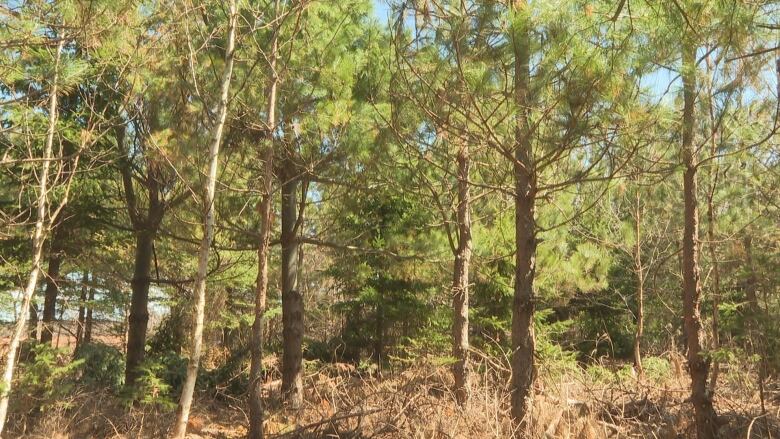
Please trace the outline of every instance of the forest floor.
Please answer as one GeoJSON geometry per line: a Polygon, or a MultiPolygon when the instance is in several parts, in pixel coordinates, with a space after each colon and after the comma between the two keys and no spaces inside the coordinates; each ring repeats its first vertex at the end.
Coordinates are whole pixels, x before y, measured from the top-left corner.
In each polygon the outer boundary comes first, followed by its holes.
{"type": "MultiPolygon", "coordinates": [[[[450,391],[451,376],[447,367],[419,363],[405,370],[381,376],[361,374],[348,365],[329,365],[310,370],[306,377],[306,397],[304,409],[296,412],[282,409],[270,396],[265,431],[273,438],[504,438],[510,436],[506,372],[501,366],[485,361],[472,376],[471,397],[467,406],[461,410],[450,391]]],[[[677,361],[666,376],[640,379],[635,376],[609,372],[609,367],[560,373],[542,370],[535,401],[536,437],[583,439],[608,438],[651,438],[666,439],[694,437],[691,427],[691,405],[686,401],[688,383],[677,361]]],[[[94,438],[162,438],[174,419],[173,412],[149,409],[128,409],[109,393],[75,392],[65,406],[61,404],[40,415],[13,418],[9,437],[69,439],[94,438]]],[[[775,385],[765,385],[765,411],[761,410],[760,398],[755,384],[743,370],[733,368],[722,373],[715,403],[724,439],[780,437],[780,392],[775,385]]],[[[189,438],[229,439],[245,437],[247,420],[245,399],[218,391],[197,399],[189,426],[189,438]]],[[[278,394],[278,380],[265,386],[270,395],[278,394]]]]}

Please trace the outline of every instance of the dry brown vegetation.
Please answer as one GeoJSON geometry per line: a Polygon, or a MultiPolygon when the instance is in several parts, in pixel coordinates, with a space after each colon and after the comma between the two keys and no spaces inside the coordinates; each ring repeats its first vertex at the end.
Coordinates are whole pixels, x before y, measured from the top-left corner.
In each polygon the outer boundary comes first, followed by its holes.
{"type": "MultiPolygon", "coordinates": [[[[266,432],[273,438],[502,438],[511,436],[507,372],[502,365],[485,361],[477,364],[468,405],[460,409],[451,391],[452,375],[447,367],[422,360],[406,370],[379,374],[375,371],[359,373],[353,366],[340,364],[312,368],[307,375],[305,408],[298,413],[285,410],[276,399],[279,382],[274,379],[266,383],[268,409],[266,432]]],[[[551,368],[543,369],[535,403],[536,438],[594,439],[599,438],[648,438],[669,439],[694,437],[687,373],[675,367],[677,360],[673,357],[667,375],[639,378],[620,372],[616,366],[604,365],[558,373],[551,368]]],[[[13,418],[9,438],[162,438],[173,423],[173,414],[149,408],[127,408],[113,395],[106,392],[81,392],[74,393],[68,400],[42,415],[13,418]]],[[[780,438],[780,392],[775,393],[771,384],[765,393],[766,414],[762,415],[759,394],[745,367],[735,365],[725,371],[716,399],[722,438],[780,438]]],[[[199,396],[188,429],[190,438],[245,438],[247,421],[244,397],[219,393],[199,396]]]]}

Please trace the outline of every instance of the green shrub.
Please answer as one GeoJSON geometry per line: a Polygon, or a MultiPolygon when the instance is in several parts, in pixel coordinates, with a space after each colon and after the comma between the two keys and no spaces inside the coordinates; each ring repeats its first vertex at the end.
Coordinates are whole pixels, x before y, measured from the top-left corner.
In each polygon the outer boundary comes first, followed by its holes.
{"type": "Polygon", "coordinates": [[[591,382],[604,384],[613,382],[616,378],[616,375],[612,371],[605,367],[599,364],[590,364],[585,370],[586,375],[591,382]]]}
{"type": "Polygon", "coordinates": [[[79,347],[75,354],[76,360],[83,360],[84,364],[81,380],[82,383],[92,387],[101,388],[106,388],[116,391],[120,390],[123,384],[124,379],[125,363],[123,354],[115,348],[101,343],[88,343],[79,347]]]}
{"type": "Polygon", "coordinates": [[[666,359],[658,357],[647,357],[642,360],[642,364],[644,372],[646,378],[658,382],[662,382],[669,378],[671,373],[671,367],[669,363],[666,359]]]}
{"type": "Polygon", "coordinates": [[[80,369],[84,363],[83,359],[72,361],[64,349],[53,348],[47,343],[32,345],[31,350],[32,357],[30,362],[22,363],[20,366],[18,386],[13,390],[21,395],[25,395],[26,399],[32,397],[39,402],[39,407],[43,408],[64,401],[65,397],[71,394],[80,369]]]}
{"type": "Polygon", "coordinates": [[[164,364],[158,361],[148,359],[143,362],[139,368],[139,374],[134,387],[125,396],[127,404],[137,403],[143,406],[151,406],[166,411],[171,411],[177,406],[173,399],[174,393],[170,384],[165,380],[166,368],[164,364]]]}
{"type": "Polygon", "coordinates": [[[573,371],[577,370],[576,352],[566,349],[556,342],[558,338],[563,336],[571,325],[572,320],[554,321],[550,321],[553,315],[553,311],[549,309],[543,310],[535,314],[535,326],[537,342],[536,349],[536,354],[540,365],[539,369],[545,373],[548,377],[556,379],[573,371]]]}

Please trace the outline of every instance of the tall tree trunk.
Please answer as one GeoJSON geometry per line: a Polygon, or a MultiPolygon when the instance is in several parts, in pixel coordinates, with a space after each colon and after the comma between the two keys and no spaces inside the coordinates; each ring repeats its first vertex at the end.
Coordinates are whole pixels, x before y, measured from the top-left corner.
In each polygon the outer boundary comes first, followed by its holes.
{"type": "MultiPolygon", "coordinates": [[[[519,23],[514,25],[511,38],[514,54],[514,97],[516,109],[514,179],[516,257],[514,293],[512,320],[512,357],[511,410],[514,426],[514,437],[527,437],[531,428],[533,401],[533,386],[536,376],[536,368],[534,360],[535,343],[534,324],[535,301],[533,284],[535,273],[536,234],[535,225],[535,207],[536,185],[534,173],[533,153],[531,149],[529,115],[530,99],[530,35],[527,23],[519,23]]],[[[522,15],[528,6],[526,0],[513,0],[513,10],[522,15]]]]}
{"type": "Polygon", "coordinates": [[[755,321],[760,313],[760,308],[757,295],[758,277],[756,273],[753,260],[752,243],[752,237],[746,234],[742,242],[745,253],[745,265],[747,273],[745,292],[749,310],[748,321],[755,321]]]}
{"type": "Polygon", "coordinates": [[[457,158],[458,174],[458,204],[457,208],[458,230],[458,246],[455,254],[452,289],[453,299],[453,355],[456,361],[453,367],[453,372],[455,384],[455,396],[460,405],[467,403],[469,392],[469,290],[470,263],[472,250],[470,188],[469,182],[470,162],[468,147],[464,144],[459,150],[457,158]]]}
{"type": "MultiPolygon", "coordinates": [[[[94,287],[90,286],[88,296],[88,303],[86,307],[86,314],[84,326],[84,330],[83,343],[86,344],[91,343],[92,339],[93,327],[93,306],[92,304],[94,300],[95,291],[94,287]]],[[[94,282],[94,273],[91,278],[94,282]]]]}
{"type": "Polygon", "coordinates": [[[52,218],[47,219],[48,208],[47,203],[50,166],[53,154],[53,146],[57,120],[57,100],[60,59],[65,39],[61,38],[57,46],[54,73],[49,100],[49,115],[47,133],[42,160],[41,171],[38,177],[38,190],[36,204],[36,221],[34,231],[32,235],[32,266],[28,281],[22,295],[22,306],[9,344],[2,384],[0,388],[0,438],[4,429],[8,411],[9,399],[19,346],[26,326],[27,311],[30,307],[31,299],[36,287],[41,268],[42,254],[48,226],[52,224],[52,218]]]}
{"type": "Polygon", "coordinates": [[[639,192],[637,189],[636,198],[636,204],[634,217],[635,223],[635,235],[634,258],[635,270],[637,277],[637,303],[636,330],[634,342],[634,363],[635,369],[641,378],[644,374],[642,365],[641,350],[641,342],[643,337],[644,327],[644,268],[642,260],[641,247],[642,218],[643,218],[639,192]]]}
{"type": "Polygon", "coordinates": [[[58,235],[61,234],[54,230],[52,235],[46,280],[46,286],[44,296],[44,306],[42,316],[42,327],[40,339],[41,343],[51,343],[53,338],[53,327],[56,317],[56,304],[60,289],[60,269],[63,257],[58,235]]]}
{"type": "Polygon", "coordinates": [[[707,384],[709,372],[709,360],[704,356],[701,343],[702,331],[700,308],[701,297],[700,274],[698,259],[699,231],[699,220],[697,196],[697,168],[695,147],[693,143],[693,134],[695,123],[696,77],[696,47],[686,39],[683,44],[682,62],[682,74],[684,101],[682,128],[682,142],[681,153],[685,170],[683,178],[684,204],[683,267],[683,316],[687,347],[688,368],[691,379],[691,401],[694,407],[697,435],[698,439],[713,439],[716,434],[716,417],[712,401],[712,396],[708,391],[707,384]]]}
{"type": "Polygon", "coordinates": [[[302,346],[304,330],[304,306],[302,296],[298,288],[298,241],[296,237],[296,226],[298,222],[298,205],[297,201],[298,181],[294,164],[291,157],[287,157],[284,168],[282,188],[281,233],[282,258],[281,262],[282,276],[282,318],[283,328],[282,391],[283,397],[293,409],[297,409],[301,406],[303,397],[302,378],[302,346]]]}
{"type": "Polygon", "coordinates": [[[148,230],[136,231],[136,245],[134,263],[134,273],[131,282],[131,297],[127,335],[127,354],[125,374],[125,387],[129,389],[133,388],[140,373],[139,369],[145,357],[145,347],[149,317],[148,306],[148,299],[150,284],[150,278],[153,259],[155,232],[148,230]]]}
{"type": "Polygon", "coordinates": [[[213,132],[213,138],[209,148],[209,163],[204,196],[202,200],[202,206],[204,210],[203,221],[203,234],[199,249],[197,270],[194,287],[195,307],[195,320],[193,330],[191,351],[186,374],[177,410],[177,418],[172,437],[178,439],[184,439],[193,398],[201,354],[206,300],[206,278],[208,271],[208,259],[214,233],[214,205],[220,146],[228,109],[228,103],[234,56],[237,21],[237,11],[236,0],[229,0],[229,24],[225,57],[225,65],[221,80],[221,91],[216,123],[213,132]]]}
{"type": "MultiPolygon", "coordinates": [[[[712,268],[712,349],[716,350],[720,348],[719,308],[721,279],[715,237],[715,231],[716,227],[714,209],[714,198],[718,183],[719,175],[719,164],[716,158],[717,150],[717,130],[714,109],[714,94],[711,62],[709,55],[706,60],[708,83],[708,107],[710,130],[710,157],[712,161],[710,165],[710,185],[707,196],[707,226],[708,247],[712,268]]],[[[714,394],[720,370],[718,360],[713,360],[711,376],[709,385],[710,393],[714,394]]]]}
{"type": "Polygon", "coordinates": [[[375,306],[374,330],[372,359],[377,366],[377,371],[381,371],[382,365],[382,360],[384,357],[384,347],[385,343],[384,336],[385,332],[384,305],[383,298],[380,297],[375,306]]]}
{"type": "Polygon", "coordinates": [[[86,270],[82,276],[82,284],[80,294],[77,322],[76,333],[76,340],[75,349],[77,350],[83,344],[84,336],[84,330],[86,314],[86,308],[85,304],[88,297],[88,288],[89,274],[86,270]]]}
{"type": "MultiPolygon", "coordinates": [[[[264,408],[262,396],[263,382],[263,345],[264,315],[266,308],[268,284],[268,262],[272,224],[273,179],[274,135],[276,124],[276,102],[277,88],[279,79],[276,72],[278,44],[278,28],[275,24],[274,29],[269,66],[271,77],[271,83],[269,89],[267,107],[267,123],[269,131],[269,141],[263,156],[263,191],[258,208],[259,224],[259,240],[257,252],[258,260],[258,273],[256,283],[254,314],[255,313],[252,332],[249,393],[249,426],[248,439],[263,439],[264,435],[263,421],[264,417],[264,408]]],[[[275,0],[274,17],[278,20],[280,0],[275,0]]]]}
{"type": "Polygon", "coordinates": [[[29,321],[28,325],[29,327],[29,338],[32,340],[38,340],[38,309],[36,304],[31,300],[29,308],[29,321]]]}
{"type": "MultiPolygon", "coordinates": [[[[747,319],[746,317],[747,325],[748,338],[752,352],[760,357],[758,367],[758,382],[761,410],[762,417],[766,418],[765,389],[765,383],[767,375],[766,352],[766,345],[764,339],[758,335],[759,328],[759,324],[761,320],[761,309],[758,302],[757,291],[759,280],[754,265],[752,247],[752,236],[746,235],[743,239],[743,245],[745,253],[745,264],[747,275],[745,289],[748,306],[747,319]]],[[[768,432],[769,426],[764,418],[765,426],[768,432]]]]}

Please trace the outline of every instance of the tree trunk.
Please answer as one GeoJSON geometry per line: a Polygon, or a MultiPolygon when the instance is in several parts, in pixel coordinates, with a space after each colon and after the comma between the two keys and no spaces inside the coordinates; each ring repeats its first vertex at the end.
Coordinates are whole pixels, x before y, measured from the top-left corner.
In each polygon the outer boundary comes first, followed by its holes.
{"type": "Polygon", "coordinates": [[[288,156],[282,185],[281,234],[282,258],[281,262],[282,276],[282,318],[283,328],[282,391],[283,399],[288,402],[291,408],[296,409],[300,408],[303,396],[302,381],[302,346],[304,330],[304,306],[302,297],[298,289],[298,241],[296,237],[296,226],[298,218],[297,203],[298,181],[292,160],[288,156]]]}
{"type": "Polygon", "coordinates": [[[146,230],[136,232],[136,246],[134,264],[134,272],[131,284],[131,300],[128,320],[127,341],[127,354],[125,376],[125,386],[128,390],[133,388],[140,373],[139,369],[145,357],[145,346],[149,316],[148,309],[148,299],[151,271],[153,260],[153,247],[156,233],[146,230]]]}
{"type": "MultiPolygon", "coordinates": [[[[712,349],[716,350],[720,348],[719,308],[721,279],[715,239],[715,229],[714,198],[718,183],[719,175],[719,164],[716,158],[717,150],[717,144],[716,140],[717,130],[714,109],[714,94],[711,62],[709,55],[706,60],[708,83],[708,107],[710,130],[710,157],[712,161],[710,168],[710,186],[707,196],[707,225],[708,247],[712,268],[712,349]]],[[[714,394],[720,370],[718,361],[714,360],[712,366],[711,378],[709,385],[710,393],[714,394]]]]}
{"type": "Polygon", "coordinates": [[[214,233],[214,205],[220,146],[228,109],[229,92],[233,66],[237,20],[237,11],[236,0],[229,0],[229,24],[225,57],[225,65],[221,80],[221,91],[216,124],[213,131],[213,138],[209,148],[209,163],[202,206],[204,210],[203,219],[203,234],[199,250],[197,271],[194,284],[195,310],[195,320],[193,330],[191,351],[186,374],[177,410],[177,418],[172,437],[178,439],[184,439],[193,398],[201,354],[206,300],[206,278],[208,271],[208,259],[214,233]]]}
{"type": "MultiPolygon", "coordinates": [[[[95,290],[91,285],[89,288],[88,299],[89,302],[86,307],[86,314],[84,326],[84,330],[83,343],[87,344],[91,343],[92,339],[93,325],[93,305],[95,290]]],[[[91,278],[94,282],[94,273],[91,278]]]]}
{"type": "Polygon", "coordinates": [[[700,306],[701,299],[700,270],[698,261],[699,227],[697,196],[697,168],[695,148],[693,144],[693,132],[695,124],[696,72],[696,47],[686,40],[683,45],[683,55],[682,74],[684,101],[681,153],[685,169],[683,180],[684,202],[683,269],[683,316],[687,347],[688,368],[691,379],[691,401],[694,407],[697,435],[698,439],[713,439],[716,434],[716,417],[711,397],[707,389],[710,361],[704,356],[701,343],[702,329],[700,306]]]}
{"type": "Polygon", "coordinates": [[[462,405],[467,403],[469,392],[469,274],[472,249],[470,190],[469,182],[470,160],[468,149],[464,144],[459,150],[457,159],[458,173],[458,205],[457,209],[458,227],[458,246],[455,254],[452,291],[453,295],[453,355],[456,361],[453,367],[455,386],[454,390],[457,401],[462,405]]]}
{"type": "MultiPolygon", "coordinates": [[[[514,177],[515,181],[515,216],[516,260],[514,294],[512,320],[512,356],[511,411],[514,427],[514,437],[527,437],[530,431],[532,420],[533,396],[533,385],[537,374],[534,359],[535,344],[534,323],[535,298],[533,286],[535,271],[536,233],[535,228],[535,207],[536,185],[534,174],[534,166],[530,140],[531,130],[528,119],[530,103],[530,36],[527,24],[514,25],[512,43],[514,54],[514,95],[516,108],[514,177]]],[[[525,13],[524,9],[528,7],[526,0],[515,0],[512,7],[519,13],[525,13]]]]}
{"type": "Polygon", "coordinates": [[[86,313],[86,309],[85,304],[88,297],[88,289],[89,273],[85,271],[82,276],[82,283],[80,295],[76,331],[76,342],[75,349],[77,350],[83,344],[86,313]]]}
{"type": "MultiPolygon", "coordinates": [[[[269,142],[263,156],[263,192],[258,208],[258,214],[260,223],[259,232],[260,237],[257,250],[258,262],[258,273],[256,283],[256,290],[254,311],[255,315],[252,330],[249,394],[249,426],[248,439],[263,439],[264,435],[263,421],[264,417],[264,408],[262,396],[263,382],[263,345],[264,315],[266,308],[268,284],[268,262],[272,224],[272,209],[273,193],[272,189],[273,175],[274,141],[276,102],[278,79],[276,72],[276,67],[278,43],[278,27],[274,26],[269,68],[272,78],[268,96],[267,111],[267,122],[269,130],[269,142]]],[[[275,0],[275,18],[278,18],[280,0],[275,0]]]]}
{"type": "Polygon", "coordinates": [[[385,342],[384,337],[385,330],[384,307],[384,299],[380,297],[375,306],[374,330],[372,359],[377,366],[377,370],[381,372],[382,364],[382,360],[384,357],[384,346],[385,342]]]}
{"type": "Polygon", "coordinates": [[[47,222],[47,202],[50,165],[53,154],[53,147],[57,118],[57,101],[59,70],[61,55],[65,39],[61,38],[57,46],[54,73],[49,101],[49,115],[47,133],[39,178],[36,205],[36,221],[34,231],[32,235],[32,266],[27,285],[23,292],[21,309],[9,344],[2,384],[0,388],[0,438],[4,429],[8,411],[9,399],[19,346],[26,326],[27,311],[30,307],[31,299],[35,291],[41,268],[42,253],[47,231],[47,226],[51,225],[52,217],[47,222]]]}
{"type": "Polygon", "coordinates": [[[29,338],[32,340],[38,340],[38,309],[36,304],[31,300],[29,308],[29,321],[28,325],[29,327],[29,338]]]}
{"type": "Polygon", "coordinates": [[[636,208],[634,217],[635,223],[635,237],[634,256],[635,270],[637,277],[637,303],[636,330],[634,342],[634,367],[640,377],[644,375],[643,371],[641,355],[641,344],[644,328],[644,269],[641,254],[641,239],[642,211],[639,192],[637,189],[636,200],[636,208]]]}
{"type": "Polygon", "coordinates": [[[764,419],[765,426],[769,432],[768,420],[766,418],[766,407],[765,384],[767,376],[767,364],[766,357],[767,351],[764,337],[759,336],[759,325],[762,320],[761,309],[758,302],[757,291],[759,279],[754,266],[752,247],[752,236],[746,235],[743,239],[743,244],[745,252],[745,265],[747,272],[746,287],[745,289],[748,306],[747,319],[746,317],[748,337],[752,353],[759,355],[758,374],[758,384],[761,410],[761,414],[764,419]]]}
{"type": "Polygon", "coordinates": [[[42,316],[41,343],[47,343],[51,344],[53,337],[53,328],[56,317],[56,304],[59,293],[60,269],[63,257],[59,243],[58,232],[54,231],[52,235],[52,239],[48,264],[45,293],[44,294],[44,306],[42,316]]]}
{"type": "Polygon", "coordinates": [[[752,254],[752,237],[748,235],[743,238],[743,246],[745,253],[745,263],[747,275],[745,292],[749,310],[748,321],[755,321],[760,311],[760,308],[756,292],[758,284],[758,277],[756,274],[752,254]]]}

